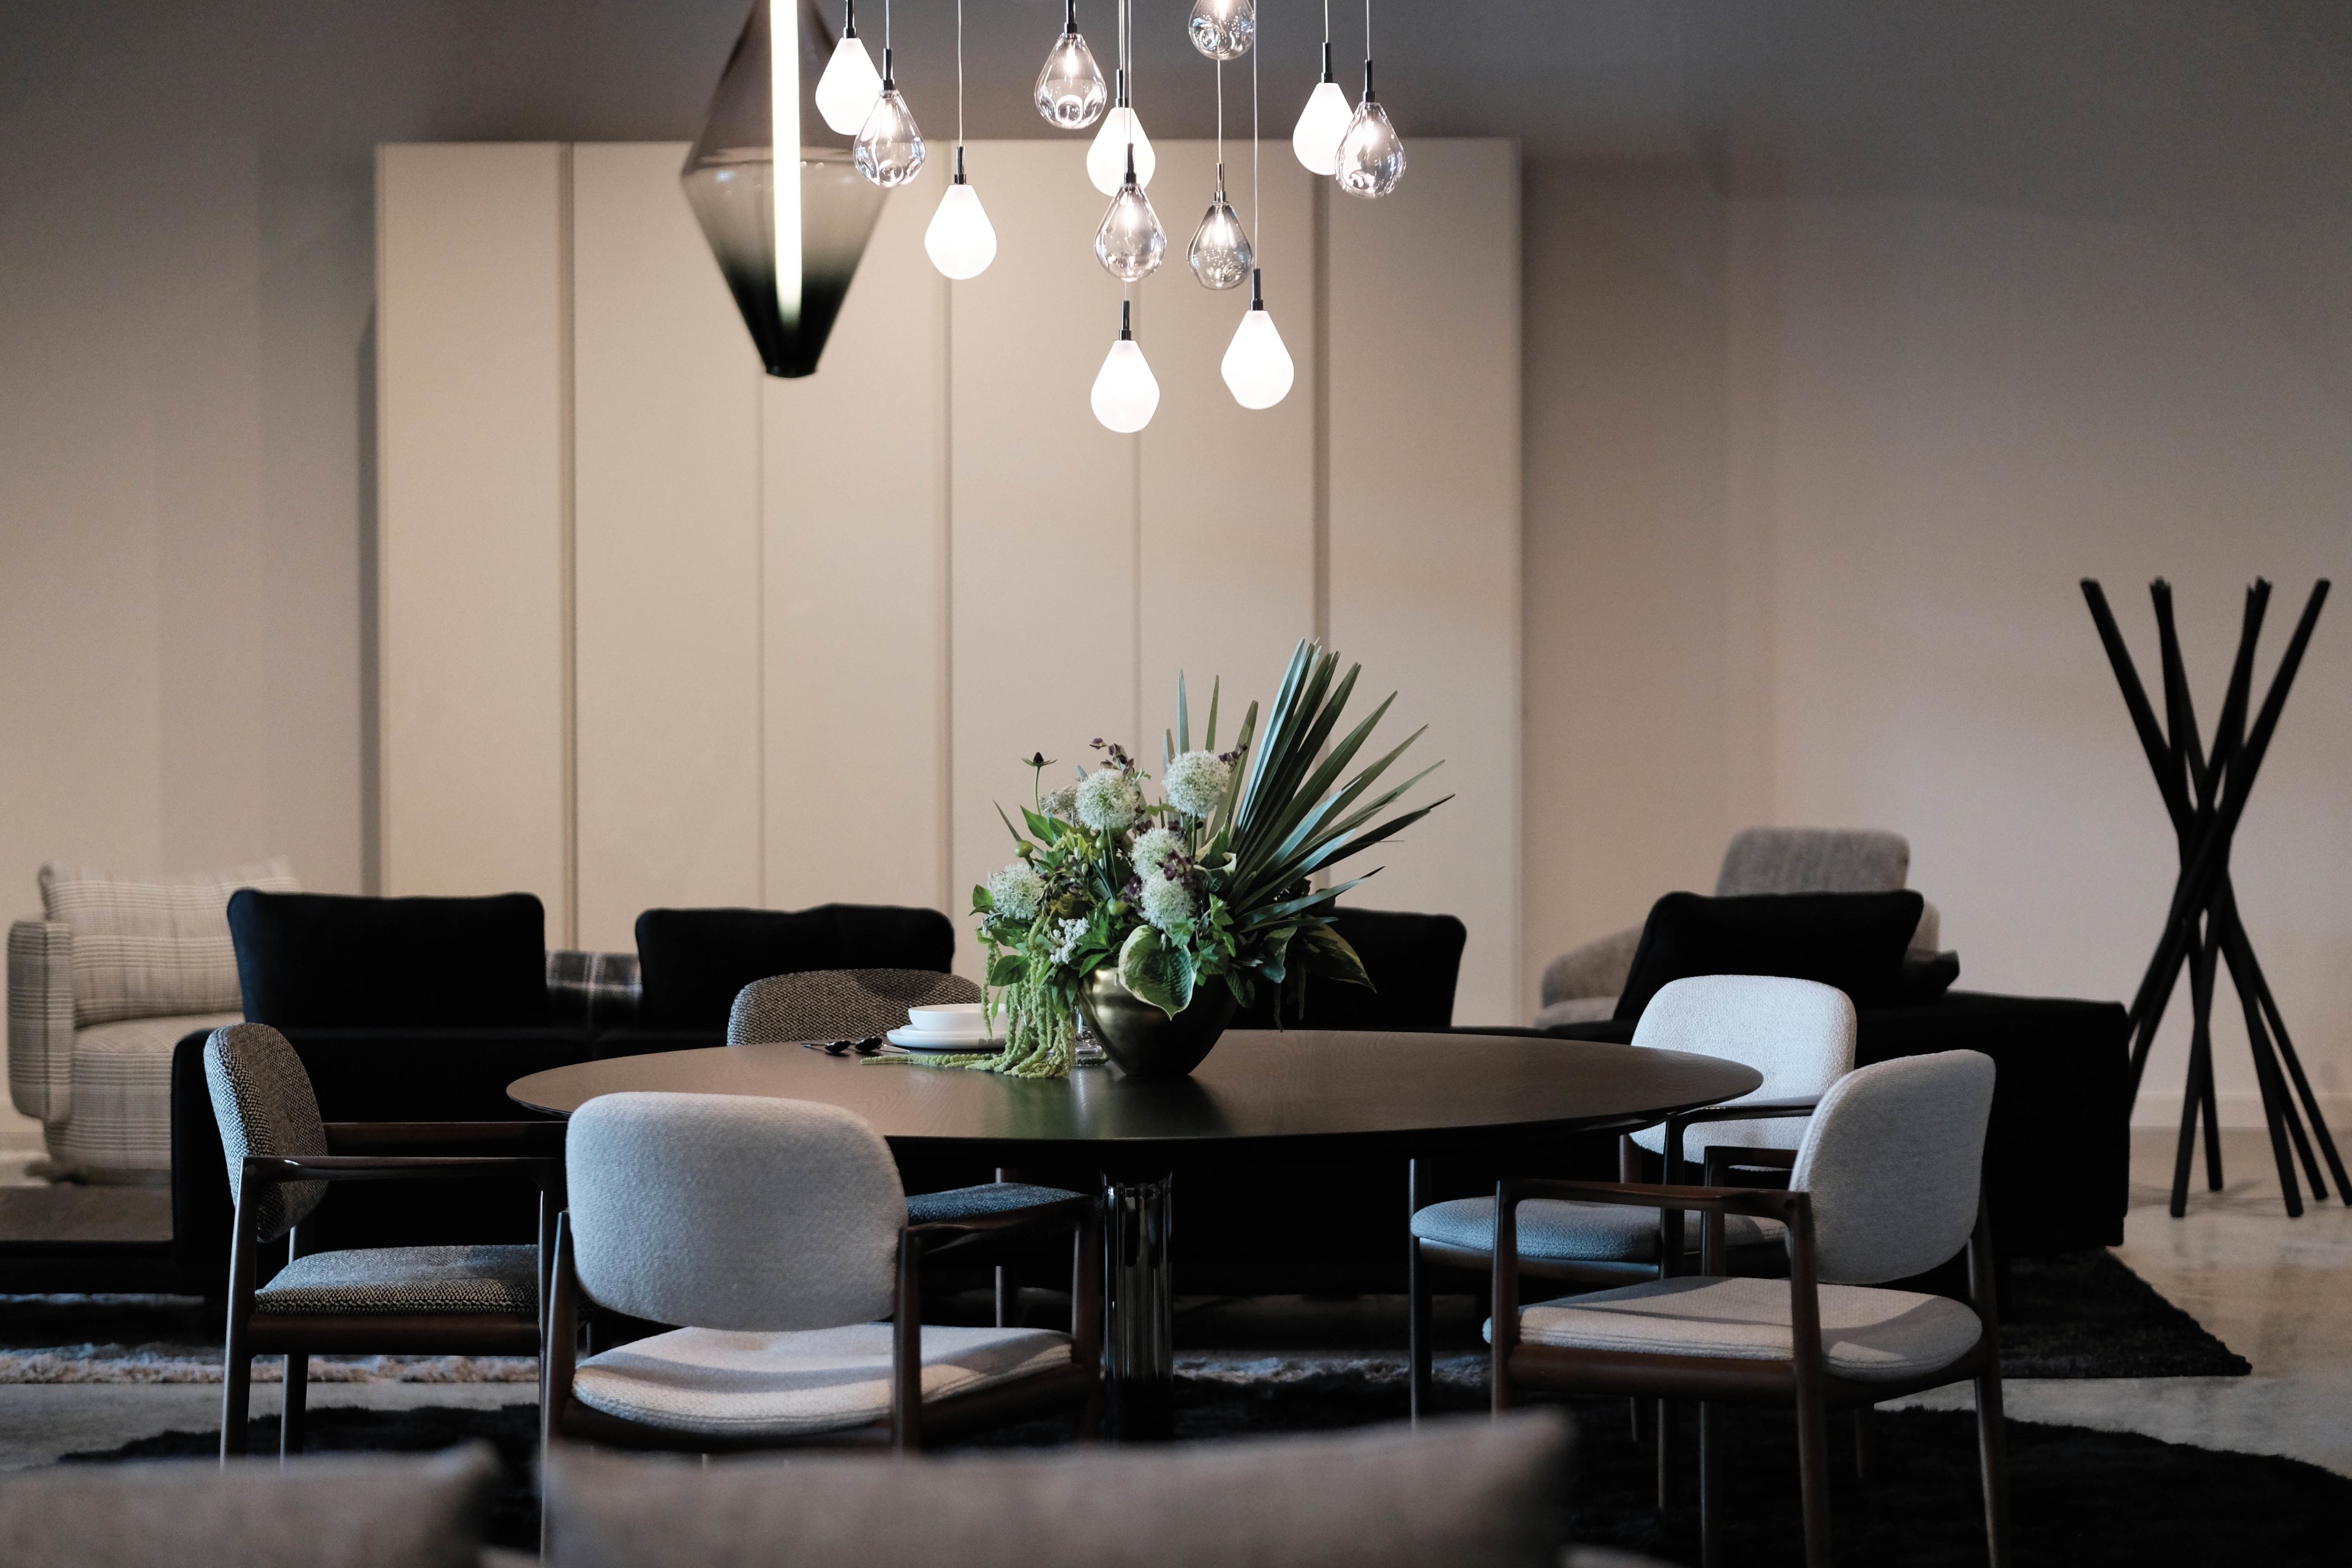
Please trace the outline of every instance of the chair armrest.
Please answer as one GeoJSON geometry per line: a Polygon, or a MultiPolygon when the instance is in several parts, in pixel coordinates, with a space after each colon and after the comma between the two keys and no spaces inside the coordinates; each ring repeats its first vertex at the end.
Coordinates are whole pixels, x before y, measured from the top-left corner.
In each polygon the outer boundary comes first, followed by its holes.
{"type": "Polygon", "coordinates": [[[1665,1120],[1662,1142],[1666,1180],[1670,1183],[1679,1182],[1685,1173],[1684,1133],[1690,1126],[1718,1122],[1809,1117],[1819,1106],[1820,1095],[1813,1095],[1732,1102],[1680,1113],[1665,1120]]]}
{"type": "Polygon", "coordinates": [[[1796,1207],[1808,1201],[1806,1194],[1774,1189],[1541,1180],[1525,1180],[1498,1183],[1497,1199],[1498,1215],[1505,1209],[1514,1212],[1519,1203],[1529,1197],[1567,1197],[1574,1200],[1673,1211],[1695,1210],[1704,1213],[1736,1214],[1786,1220],[1796,1207]]]}
{"type": "Polygon", "coordinates": [[[10,1098],[17,1111],[53,1125],[71,1115],[71,1061],[75,1024],[71,928],[62,922],[18,920],[10,926],[6,948],[7,990],[6,1044],[10,1098]]]}
{"type": "Polygon", "coordinates": [[[450,1179],[509,1173],[529,1177],[544,1190],[562,1180],[562,1163],[560,1160],[503,1156],[369,1156],[331,1155],[247,1156],[242,1170],[247,1178],[265,1182],[450,1179]]]}
{"type": "Polygon", "coordinates": [[[1545,970],[1541,989],[1541,1003],[1547,1006],[1560,1001],[1584,997],[1613,996],[1622,994],[1638,948],[1643,928],[1637,925],[1583,944],[1556,958],[1545,970]]]}
{"type": "Polygon", "coordinates": [[[328,1122],[324,1124],[331,1152],[340,1154],[373,1151],[407,1150],[449,1144],[512,1146],[560,1157],[568,1123],[560,1121],[531,1121],[363,1122],[328,1122]]]}

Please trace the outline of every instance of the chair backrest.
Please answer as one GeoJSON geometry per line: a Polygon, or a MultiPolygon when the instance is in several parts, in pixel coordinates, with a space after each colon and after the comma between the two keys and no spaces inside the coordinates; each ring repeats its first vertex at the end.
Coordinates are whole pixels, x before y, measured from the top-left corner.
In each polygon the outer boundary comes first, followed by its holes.
{"type": "Polygon", "coordinates": [[[1910,853],[1907,842],[1901,835],[1877,830],[1753,827],[1736,835],[1726,850],[1716,890],[1718,897],[1776,893],[1894,891],[1906,887],[1910,853]]]}
{"type": "MultiPolygon", "coordinates": [[[[247,1023],[216,1027],[208,1037],[204,1051],[207,1089],[220,1133],[233,1202],[243,1198],[243,1163],[247,1156],[315,1155],[329,1152],[323,1124],[307,1070],[282,1034],[267,1025],[247,1023]]],[[[260,1184],[248,1212],[262,1240],[275,1240],[307,1217],[327,1193],[325,1182],[260,1184]]]]}
{"type": "MultiPolygon", "coordinates": [[[[1306,987],[1304,1018],[1289,1021],[1289,1026],[1332,1030],[1444,1029],[1452,1024],[1461,961],[1466,943],[1466,927],[1453,915],[1334,907],[1333,929],[1356,950],[1373,988],[1310,974],[1306,987]]],[[[1255,1005],[1236,1015],[1232,1028],[1275,1027],[1273,987],[1266,987],[1255,1005]]]]}
{"type": "MultiPolygon", "coordinates": [[[[1853,1004],[1836,988],[1809,981],[1748,974],[1715,974],[1675,980],[1658,990],[1643,1010],[1631,1043],[1637,1047],[1679,1050],[1738,1061],[1762,1072],[1765,1082],[1747,1099],[1775,1099],[1822,1093],[1852,1070],[1857,1035],[1853,1004]]],[[[1701,1124],[1687,1131],[1685,1155],[1696,1160],[1708,1145],[1788,1148],[1801,1138],[1805,1123],[1790,1119],[1701,1124]]],[[[1633,1134],[1636,1143],[1654,1152],[1664,1152],[1664,1128],[1654,1127],[1633,1134]]]]}
{"type": "Polygon", "coordinates": [[[728,1023],[727,1040],[730,1045],[776,1042],[830,1044],[867,1040],[908,1025],[909,1007],[981,1002],[982,988],[966,977],[927,971],[898,969],[818,970],[771,977],[748,984],[738,994],[728,1023]]]}
{"type": "Polygon", "coordinates": [[[845,1110],[819,1103],[740,1096],[634,1092],[593,1098],[572,1114],[566,1139],[569,1220],[578,1281],[592,1301],[630,1315],[676,1326],[773,1332],[875,1321],[891,1311],[898,1235],[907,1219],[904,1192],[888,1147],[866,1122],[845,1110]]]}
{"type": "Polygon", "coordinates": [[[828,904],[800,911],[739,909],[655,909],[641,912],[635,928],[642,985],[636,1024],[649,1029],[719,1031],[726,1026],[733,1003],[743,987],[761,978],[815,970],[884,967],[950,972],[957,940],[953,923],[939,910],[908,907],[828,904]]]}
{"type": "Polygon", "coordinates": [[[1879,1062],[1846,1075],[1825,1095],[1801,1148],[1790,1185],[1812,1194],[1818,1277],[1826,1283],[1874,1284],[1916,1275],[1947,1261],[1968,1241],[1976,1219],[1984,1142],[1996,1075],[1991,1058],[1973,1051],[1951,1051],[1879,1062]]]}

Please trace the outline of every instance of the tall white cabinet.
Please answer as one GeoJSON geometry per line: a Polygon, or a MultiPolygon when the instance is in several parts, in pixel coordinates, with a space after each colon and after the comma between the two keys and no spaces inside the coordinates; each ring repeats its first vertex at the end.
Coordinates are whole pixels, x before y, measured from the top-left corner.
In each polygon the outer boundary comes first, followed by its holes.
{"type": "Polygon", "coordinates": [[[1257,223],[1269,303],[1299,370],[1292,395],[1262,414],[1235,406],[1216,371],[1246,296],[1201,289],[1181,254],[1212,177],[1210,143],[1163,142],[1152,195],[1172,233],[1169,265],[1135,292],[1137,331],[1163,389],[1158,416],[1137,437],[1103,431],[1087,403],[1121,298],[1087,247],[1101,206],[1075,140],[971,143],[966,156],[1002,243],[987,274],[951,285],[931,269],[919,243],[944,174],[936,167],[887,206],[816,376],[787,382],[763,376],[677,184],[683,144],[391,145],[379,151],[379,639],[383,886],[387,893],[532,890],[549,906],[551,941],[626,949],[635,912],[653,904],[801,907],[831,900],[929,904],[955,915],[1011,847],[993,805],[1025,795],[1032,751],[1074,765],[1102,735],[1156,761],[1181,669],[1202,700],[1222,675],[1230,712],[1269,697],[1295,640],[1318,635],[1365,667],[1363,691],[1402,693],[1384,730],[1419,726],[1452,805],[1369,858],[1385,868],[1350,901],[1459,913],[1471,930],[1456,1018],[1510,1022],[1517,1007],[1519,651],[1517,166],[1507,142],[1423,141],[1396,197],[1360,205],[1271,156],[1257,223]]]}

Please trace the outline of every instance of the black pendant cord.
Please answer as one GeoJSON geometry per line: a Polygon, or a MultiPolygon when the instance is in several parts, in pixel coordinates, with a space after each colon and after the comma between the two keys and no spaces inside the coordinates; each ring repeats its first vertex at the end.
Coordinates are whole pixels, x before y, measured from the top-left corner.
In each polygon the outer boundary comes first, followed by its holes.
{"type": "Polygon", "coordinates": [[[2132,1005],[2129,1085],[2134,1100],[2158,1029],[2184,966],[2189,971],[2194,1019],[2171,1205],[2173,1215],[2184,1215],[2197,1124],[2204,1122],[2209,1186],[2218,1191],[2222,1183],[2210,1023],[2218,968],[2225,964],[2240,997],[2285,1206],[2293,1216],[2304,1208],[2294,1169],[2299,1160],[2315,1199],[2327,1196],[2322,1155],[2340,1201],[2352,1207],[2352,1184],[2238,911],[2227,860],[2233,838],[2331,584],[2316,582],[2250,731],[2247,726],[2254,655],[2272,589],[2261,579],[2248,589],[2239,647],[2210,753],[2200,741],[2168,583],[2150,584],[2160,641],[2165,722],[2160,725],[2099,584],[2084,578],[2082,589],[2176,834],[2179,868],[2164,931],[2132,1005]]]}

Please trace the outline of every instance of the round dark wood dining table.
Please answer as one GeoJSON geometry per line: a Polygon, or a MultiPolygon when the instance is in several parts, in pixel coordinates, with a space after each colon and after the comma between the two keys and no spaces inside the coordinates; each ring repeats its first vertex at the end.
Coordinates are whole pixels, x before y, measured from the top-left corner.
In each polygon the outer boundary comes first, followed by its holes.
{"type": "Polygon", "coordinates": [[[1523,1036],[1295,1030],[1229,1032],[1189,1078],[1134,1079],[1108,1066],[1081,1068],[1064,1079],[1026,1080],[978,1072],[833,1056],[792,1043],[730,1046],[590,1061],[542,1071],[509,1084],[509,1098],[530,1109],[564,1116],[598,1095],[627,1091],[714,1093],[813,1100],[842,1107],[867,1120],[902,1158],[1095,1165],[1104,1172],[1108,1237],[1106,1366],[1114,1430],[1126,1438],[1163,1436],[1172,1413],[1174,1299],[1166,1264],[1175,1167],[1348,1158],[1416,1157],[1516,1145],[1553,1135],[1633,1131],[1678,1111],[1736,1099],[1761,1087],[1756,1070],[1724,1058],[1621,1045],[1523,1036]]]}

